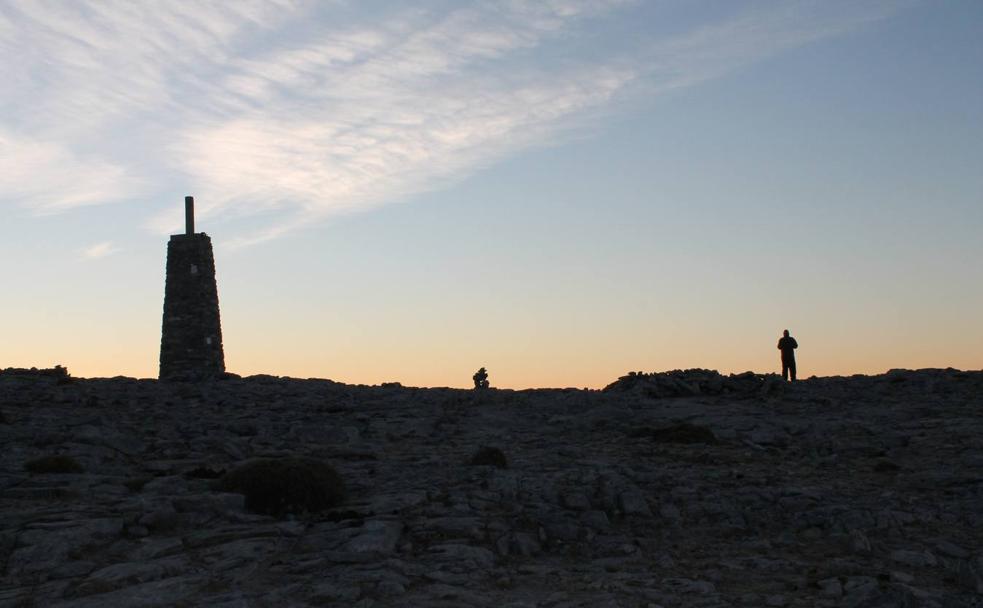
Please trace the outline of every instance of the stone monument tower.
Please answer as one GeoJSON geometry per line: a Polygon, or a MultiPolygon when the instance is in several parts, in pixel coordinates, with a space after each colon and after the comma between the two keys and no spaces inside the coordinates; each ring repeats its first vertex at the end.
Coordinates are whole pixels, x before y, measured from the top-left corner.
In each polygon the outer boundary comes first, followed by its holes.
{"type": "Polygon", "coordinates": [[[200,380],[221,377],[225,370],[214,259],[211,241],[207,234],[194,232],[194,198],[188,195],[185,199],[186,234],[172,235],[168,243],[159,376],[160,380],[200,380]]]}

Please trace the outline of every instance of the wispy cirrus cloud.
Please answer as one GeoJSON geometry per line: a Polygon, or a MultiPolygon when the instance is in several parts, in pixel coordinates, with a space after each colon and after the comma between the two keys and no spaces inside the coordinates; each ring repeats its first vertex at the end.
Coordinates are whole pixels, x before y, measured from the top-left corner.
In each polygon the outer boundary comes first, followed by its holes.
{"type": "MultiPolygon", "coordinates": [[[[0,8],[0,63],[10,85],[0,90],[0,144],[15,163],[4,171],[5,197],[37,210],[53,211],[181,187],[197,195],[203,215],[218,221],[277,211],[266,230],[241,233],[235,243],[245,245],[280,236],[310,222],[404,198],[460,178],[526,147],[547,144],[624,95],[691,85],[779,51],[851,29],[895,10],[890,3],[801,2],[754,5],[747,11],[687,30],[663,33],[629,47],[596,40],[591,27],[613,16],[659,18],[650,5],[628,0],[498,0],[450,5],[442,11],[395,8],[368,17],[353,4],[297,0],[134,4],[129,2],[50,3],[12,0],[0,8]]],[[[149,217],[151,227],[165,232],[180,225],[179,208],[149,217]]]]}
{"type": "Polygon", "coordinates": [[[104,241],[92,245],[82,249],[81,253],[84,259],[99,259],[113,254],[119,251],[119,248],[109,241],[104,241]]]}
{"type": "Polygon", "coordinates": [[[644,52],[645,61],[650,67],[650,84],[658,88],[676,88],[688,86],[722,75],[769,56],[825,38],[843,34],[888,17],[907,5],[914,4],[918,0],[875,0],[849,3],[836,0],[825,2],[800,0],[759,6],[757,10],[742,13],[724,21],[701,25],[688,32],[653,42],[644,52]]]}
{"type": "Polygon", "coordinates": [[[39,214],[52,214],[73,208],[114,202],[138,192],[142,186],[141,181],[130,175],[123,166],[94,156],[82,157],[58,142],[41,141],[35,138],[14,135],[0,130],[0,202],[14,202],[29,207],[39,214]]]}

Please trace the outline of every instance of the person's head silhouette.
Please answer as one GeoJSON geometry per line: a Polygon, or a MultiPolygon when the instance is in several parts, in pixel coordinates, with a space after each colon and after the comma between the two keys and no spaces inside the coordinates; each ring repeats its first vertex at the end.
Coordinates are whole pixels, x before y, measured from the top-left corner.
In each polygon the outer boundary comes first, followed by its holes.
{"type": "Polygon", "coordinates": [[[789,337],[789,330],[785,329],[783,333],[784,337],[789,337]]]}

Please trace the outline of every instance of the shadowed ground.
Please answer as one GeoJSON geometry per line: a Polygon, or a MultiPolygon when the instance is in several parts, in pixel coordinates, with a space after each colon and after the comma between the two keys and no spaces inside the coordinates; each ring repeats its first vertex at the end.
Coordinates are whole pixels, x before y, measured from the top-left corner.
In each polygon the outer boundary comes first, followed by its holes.
{"type": "Polygon", "coordinates": [[[74,380],[50,376],[0,373],[0,557],[2,606],[571,606],[977,606],[983,579],[983,373],[950,370],[896,371],[880,376],[804,380],[788,386],[772,376],[720,376],[713,371],[626,376],[603,391],[559,390],[512,391],[350,386],[327,381],[252,377],[195,385],[126,379],[74,380]],[[349,492],[345,504],[327,511],[272,518],[246,511],[242,495],[213,491],[222,473],[251,459],[302,456],[326,461],[340,473],[349,492]],[[23,465],[36,458],[56,455],[74,458],[82,473],[29,473],[23,465]],[[501,448],[508,468],[470,464],[480,448],[501,448]]]}

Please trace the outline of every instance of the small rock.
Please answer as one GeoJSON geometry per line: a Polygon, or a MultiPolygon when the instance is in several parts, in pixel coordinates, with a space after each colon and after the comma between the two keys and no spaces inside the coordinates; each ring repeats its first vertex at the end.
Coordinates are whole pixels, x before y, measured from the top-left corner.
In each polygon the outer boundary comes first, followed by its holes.
{"type": "Polygon", "coordinates": [[[396,596],[404,594],[406,590],[405,586],[399,582],[392,580],[383,580],[377,584],[377,590],[381,595],[388,596],[396,596]]]}
{"type": "Polygon", "coordinates": [[[95,563],[88,561],[69,561],[53,568],[50,572],[51,578],[57,579],[74,578],[88,575],[98,567],[95,563]]]}
{"type": "Polygon", "coordinates": [[[906,584],[910,584],[914,581],[914,577],[907,573],[899,571],[893,571],[889,574],[892,581],[906,584]]]}
{"type": "Polygon", "coordinates": [[[78,589],[79,596],[105,592],[133,585],[155,581],[164,578],[168,570],[165,566],[159,563],[148,563],[130,562],[110,565],[90,574],[78,589]]]}
{"type": "Polygon", "coordinates": [[[661,516],[666,519],[673,521],[677,521],[681,520],[681,513],[678,507],[671,503],[666,503],[661,506],[659,511],[661,516]]]}
{"type": "Polygon", "coordinates": [[[139,520],[140,525],[157,532],[169,530],[177,526],[180,520],[180,516],[168,501],[155,509],[143,515],[139,520]]]}
{"type": "Polygon", "coordinates": [[[187,481],[183,476],[177,475],[166,476],[154,478],[142,486],[142,491],[145,494],[170,495],[182,494],[186,492],[188,485],[187,481]]]}
{"type": "Polygon", "coordinates": [[[619,499],[620,507],[623,513],[627,515],[633,515],[652,516],[651,511],[644,496],[640,491],[634,490],[628,490],[620,494],[619,499]]]}
{"type": "Polygon", "coordinates": [[[850,534],[850,545],[852,552],[860,554],[869,554],[872,549],[871,543],[865,534],[859,530],[852,530],[850,534]]]}
{"type": "Polygon", "coordinates": [[[935,546],[938,552],[943,555],[959,559],[966,559],[970,557],[970,552],[967,550],[953,543],[946,541],[941,541],[935,546]]]}
{"type": "Polygon", "coordinates": [[[917,551],[897,550],[890,553],[890,558],[894,561],[912,566],[923,567],[936,566],[937,560],[930,552],[926,551],[919,552],[917,551]]]}
{"type": "Polygon", "coordinates": [[[530,534],[522,532],[513,534],[509,547],[512,552],[524,556],[532,556],[541,552],[542,548],[538,541],[530,534]]]}
{"type": "Polygon", "coordinates": [[[399,522],[374,520],[366,522],[363,528],[364,532],[349,541],[347,550],[357,553],[375,552],[385,554],[392,553],[395,549],[403,530],[403,524],[399,522]]]}
{"type": "Polygon", "coordinates": [[[843,587],[839,579],[834,577],[822,580],[818,582],[821,591],[821,595],[828,597],[840,597],[843,593],[843,587]]]}
{"type": "Polygon", "coordinates": [[[579,492],[567,492],[561,496],[561,502],[565,508],[580,511],[586,511],[591,508],[591,504],[586,494],[579,492]]]}
{"type": "Polygon", "coordinates": [[[357,586],[345,585],[338,584],[331,582],[316,583],[313,587],[311,598],[317,601],[328,602],[332,601],[345,602],[353,602],[359,599],[361,592],[357,586]]]}
{"type": "Polygon", "coordinates": [[[958,566],[957,575],[957,579],[961,586],[974,591],[979,594],[983,594],[983,568],[974,567],[969,561],[961,561],[958,566]]]}
{"type": "Polygon", "coordinates": [[[876,588],[878,585],[877,581],[874,577],[866,576],[852,576],[848,578],[843,586],[844,592],[851,593],[858,589],[867,588],[876,588]]]}
{"type": "Polygon", "coordinates": [[[669,578],[663,580],[663,585],[674,592],[680,594],[693,594],[704,595],[716,592],[716,586],[710,581],[695,580],[682,578],[669,578]]]}
{"type": "Polygon", "coordinates": [[[608,529],[611,524],[606,512],[598,510],[592,510],[586,512],[581,515],[580,520],[583,524],[595,530],[602,531],[608,529]]]}
{"type": "Polygon", "coordinates": [[[570,542],[579,539],[581,527],[574,521],[570,521],[563,519],[558,519],[542,522],[542,529],[545,533],[546,539],[558,540],[570,542]]]}
{"type": "Polygon", "coordinates": [[[450,561],[458,563],[467,568],[489,569],[494,565],[495,558],[492,552],[484,548],[458,544],[446,544],[431,547],[430,551],[440,556],[443,561],[450,561]]]}

